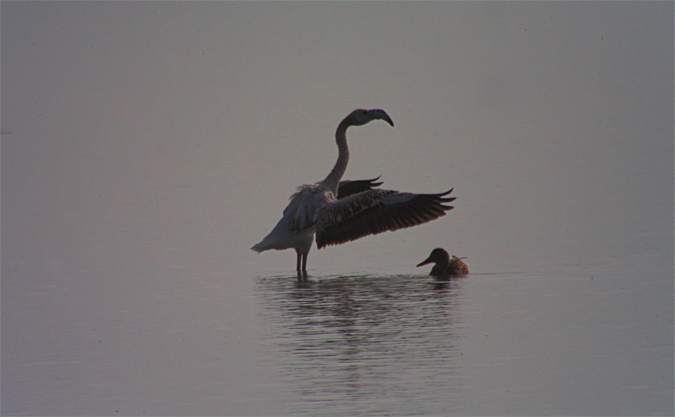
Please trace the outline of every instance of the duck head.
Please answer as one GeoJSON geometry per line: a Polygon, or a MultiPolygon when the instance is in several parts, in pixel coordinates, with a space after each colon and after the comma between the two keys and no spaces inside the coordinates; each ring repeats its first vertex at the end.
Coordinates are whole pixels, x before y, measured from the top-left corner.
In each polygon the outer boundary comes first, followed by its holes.
{"type": "Polygon", "coordinates": [[[447,267],[450,259],[448,253],[444,249],[440,248],[435,248],[431,253],[427,259],[417,265],[417,267],[432,263],[439,264],[444,263],[447,267]]]}
{"type": "Polygon", "coordinates": [[[431,269],[430,275],[435,276],[443,276],[448,275],[447,270],[450,260],[448,253],[444,249],[440,248],[435,248],[431,253],[429,257],[422,262],[416,266],[419,267],[431,263],[435,263],[435,266],[431,269]]]}

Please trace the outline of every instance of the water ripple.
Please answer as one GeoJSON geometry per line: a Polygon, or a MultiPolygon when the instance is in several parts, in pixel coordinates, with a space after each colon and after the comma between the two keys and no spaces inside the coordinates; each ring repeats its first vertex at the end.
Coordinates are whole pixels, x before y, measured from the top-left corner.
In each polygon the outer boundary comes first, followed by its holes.
{"type": "Polygon", "coordinates": [[[292,277],[258,278],[256,291],[269,329],[265,337],[270,353],[276,357],[278,376],[285,386],[290,387],[289,412],[296,414],[328,413],[332,415],[399,414],[440,413],[452,411],[452,397],[454,389],[460,382],[453,361],[462,353],[457,349],[458,334],[461,318],[457,308],[462,298],[461,280],[440,284],[418,276],[400,275],[392,276],[352,275],[318,278],[302,284],[292,277]]]}

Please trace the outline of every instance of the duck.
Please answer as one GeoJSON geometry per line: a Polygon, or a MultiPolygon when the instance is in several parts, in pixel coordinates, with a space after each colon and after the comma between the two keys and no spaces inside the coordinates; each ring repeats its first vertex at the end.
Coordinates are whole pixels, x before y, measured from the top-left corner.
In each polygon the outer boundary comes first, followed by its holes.
{"type": "Polygon", "coordinates": [[[442,278],[443,277],[467,275],[469,272],[468,266],[461,260],[464,259],[453,255],[451,258],[448,253],[448,252],[441,248],[436,248],[431,253],[427,259],[417,265],[419,267],[431,263],[436,263],[430,272],[431,276],[442,278]]]}

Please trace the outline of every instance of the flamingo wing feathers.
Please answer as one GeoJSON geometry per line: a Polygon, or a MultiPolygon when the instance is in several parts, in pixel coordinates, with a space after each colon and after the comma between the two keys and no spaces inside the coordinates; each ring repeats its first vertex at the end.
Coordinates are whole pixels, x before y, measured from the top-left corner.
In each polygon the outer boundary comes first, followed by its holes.
{"type": "Polygon", "coordinates": [[[318,248],[334,244],[341,244],[367,236],[414,226],[435,220],[454,208],[444,204],[454,201],[455,197],[445,197],[453,191],[436,194],[418,194],[376,189],[356,194],[327,204],[319,213],[316,231],[316,240],[318,248]]]}
{"type": "Polygon", "coordinates": [[[377,177],[372,179],[360,180],[345,180],[340,182],[338,188],[337,195],[337,199],[342,199],[351,195],[357,194],[362,192],[371,190],[381,185],[383,182],[376,182],[381,177],[377,177]]]}

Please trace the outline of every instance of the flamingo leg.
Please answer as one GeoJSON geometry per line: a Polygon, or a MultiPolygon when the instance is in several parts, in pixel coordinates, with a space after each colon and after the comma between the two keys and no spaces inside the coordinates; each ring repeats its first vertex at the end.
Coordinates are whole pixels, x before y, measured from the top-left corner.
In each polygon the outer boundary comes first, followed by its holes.
{"type": "Polygon", "coordinates": [[[305,275],[306,275],[307,271],[306,270],[308,255],[308,253],[304,253],[303,255],[302,264],[302,270],[305,275]]]}
{"type": "Polygon", "coordinates": [[[296,249],[297,256],[297,260],[296,267],[298,279],[302,281],[306,279],[308,275],[307,274],[306,268],[308,253],[303,253],[299,250],[296,249]]]}

